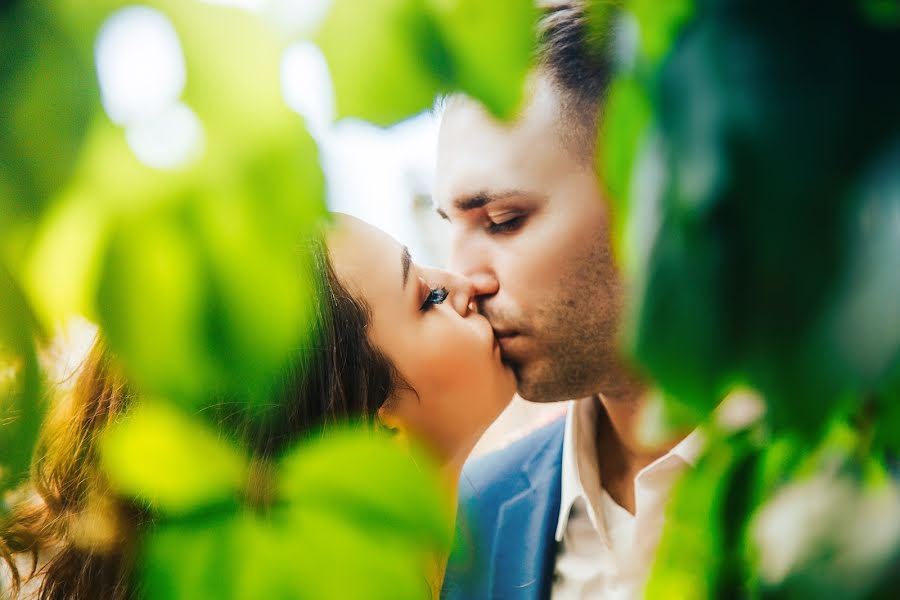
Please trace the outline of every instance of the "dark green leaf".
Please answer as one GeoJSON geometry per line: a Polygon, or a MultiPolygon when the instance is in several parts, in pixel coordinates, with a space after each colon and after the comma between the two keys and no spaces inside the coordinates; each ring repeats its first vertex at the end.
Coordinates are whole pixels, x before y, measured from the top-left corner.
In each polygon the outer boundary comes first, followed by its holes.
{"type": "MultiPolygon", "coordinates": [[[[0,261],[0,351],[0,458],[0,493],[12,487],[28,476],[33,449],[40,427],[45,405],[41,396],[41,376],[34,345],[34,340],[37,333],[36,322],[21,290],[4,264],[0,261]]],[[[0,512],[5,505],[0,497],[0,512]]]]}
{"type": "Polygon", "coordinates": [[[874,24],[885,26],[891,26],[895,27],[900,25],[900,4],[894,0],[861,0],[860,3],[864,15],[874,24]]]}
{"type": "MultiPolygon", "coordinates": [[[[699,5],[696,15],[648,84],[665,163],[663,189],[659,196],[658,228],[628,225],[640,231],[655,231],[648,263],[639,280],[633,349],[670,397],[704,412],[709,410],[724,387],[737,378],[760,390],[769,403],[768,418],[777,429],[795,430],[815,440],[835,412],[847,411],[892,353],[896,328],[896,304],[888,301],[895,271],[855,269],[866,245],[846,229],[860,216],[866,195],[855,193],[900,126],[900,81],[878,76],[891,68],[888,57],[900,49],[897,33],[870,27],[847,3],[825,3],[812,27],[797,30],[790,25],[805,14],[799,7],[777,9],[761,5],[737,10],[735,1],[699,5]],[[839,319],[868,326],[843,328],[840,340],[822,324],[833,318],[847,276],[869,276],[850,285],[839,319]],[[874,322],[853,307],[872,301],[874,322]],[[863,330],[878,321],[877,333],[862,341],[863,330]],[[878,356],[870,360],[861,358],[878,343],[878,356]]],[[[872,256],[894,256],[884,245],[888,233],[872,256]]]]}
{"type": "Polygon", "coordinates": [[[26,227],[37,219],[58,190],[66,183],[75,165],[92,116],[98,107],[98,92],[89,55],[81,51],[58,21],[58,15],[49,2],[20,2],[0,13],[0,240],[0,253],[16,257],[22,255],[27,235],[9,236],[12,226],[26,227]]]}

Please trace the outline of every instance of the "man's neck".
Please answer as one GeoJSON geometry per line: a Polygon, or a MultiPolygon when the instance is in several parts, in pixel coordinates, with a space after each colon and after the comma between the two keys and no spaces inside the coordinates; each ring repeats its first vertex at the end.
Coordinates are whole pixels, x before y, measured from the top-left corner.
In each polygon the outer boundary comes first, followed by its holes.
{"type": "Polygon", "coordinates": [[[636,512],[634,482],[639,472],[645,467],[664,455],[678,443],[676,439],[660,446],[648,447],[639,440],[638,429],[645,397],[643,388],[637,388],[614,396],[601,395],[594,397],[594,401],[599,403],[595,425],[595,435],[598,464],[601,476],[601,485],[615,502],[633,514],[636,512]]]}

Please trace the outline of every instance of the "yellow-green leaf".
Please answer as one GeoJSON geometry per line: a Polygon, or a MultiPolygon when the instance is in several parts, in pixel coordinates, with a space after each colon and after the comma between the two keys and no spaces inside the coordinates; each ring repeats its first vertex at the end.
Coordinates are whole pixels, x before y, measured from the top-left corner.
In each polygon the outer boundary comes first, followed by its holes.
{"type": "Polygon", "coordinates": [[[452,88],[479,100],[496,117],[506,119],[514,117],[522,99],[525,78],[532,65],[538,12],[534,0],[506,0],[502,2],[478,0],[428,0],[428,8],[432,10],[452,62],[452,88]]]}
{"type": "Polygon", "coordinates": [[[422,0],[336,0],[315,38],[328,63],[335,90],[337,117],[359,117],[383,126],[390,125],[431,107],[448,67],[445,51],[437,34],[436,24],[425,10],[422,0]]]}
{"type": "Polygon", "coordinates": [[[235,499],[242,491],[247,471],[247,459],[238,449],[194,418],[164,402],[145,400],[131,413],[104,432],[101,441],[101,462],[108,477],[121,493],[146,501],[160,510],[169,513],[184,513],[202,509],[210,505],[235,499]]]}
{"type": "Polygon", "coordinates": [[[345,431],[331,434],[299,447],[285,457],[279,471],[279,491],[296,511],[334,512],[373,532],[390,532],[394,535],[417,537],[424,547],[440,548],[449,547],[452,533],[448,497],[431,462],[422,454],[412,454],[381,433],[362,431],[345,431]]]}

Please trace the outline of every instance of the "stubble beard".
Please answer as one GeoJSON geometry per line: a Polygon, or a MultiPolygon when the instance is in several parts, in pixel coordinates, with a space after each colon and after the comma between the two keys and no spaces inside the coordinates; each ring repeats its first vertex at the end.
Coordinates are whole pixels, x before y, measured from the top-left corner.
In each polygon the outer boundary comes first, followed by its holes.
{"type": "Polygon", "coordinates": [[[623,385],[631,385],[632,376],[620,354],[618,340],[623,300],[620,278],[608,251],[601,247],[595,247],[580,265],[562,279],[557,296],[534,313],[530,333],[539,348],[535,357],[511,365],[516,378],[519,395],[529,401],[542,403],[563,401],[598,394],[610,393],[623,385]]]}

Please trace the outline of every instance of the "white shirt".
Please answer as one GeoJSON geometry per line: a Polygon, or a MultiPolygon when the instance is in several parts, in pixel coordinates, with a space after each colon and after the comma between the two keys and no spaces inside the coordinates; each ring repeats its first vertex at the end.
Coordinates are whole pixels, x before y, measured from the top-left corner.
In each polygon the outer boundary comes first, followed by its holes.
{"type": "Polygon", "coordinates": [[[560,511],[555,539],[560,543],[556,559],[552,596],[553,600],[593,599],[598,598],[614,600],[640,598],[663,526],[665,505],[672,486],[680,473],[695,463],[702,448],[702,439],[699,431],[693,432],[666,454],[641,470],[635,479],[635,515],[617,504],[601,486],[595,439],[595,425],[599,401],[588,398],[573,403],[567,415],[563,444],[560,511]]]}

